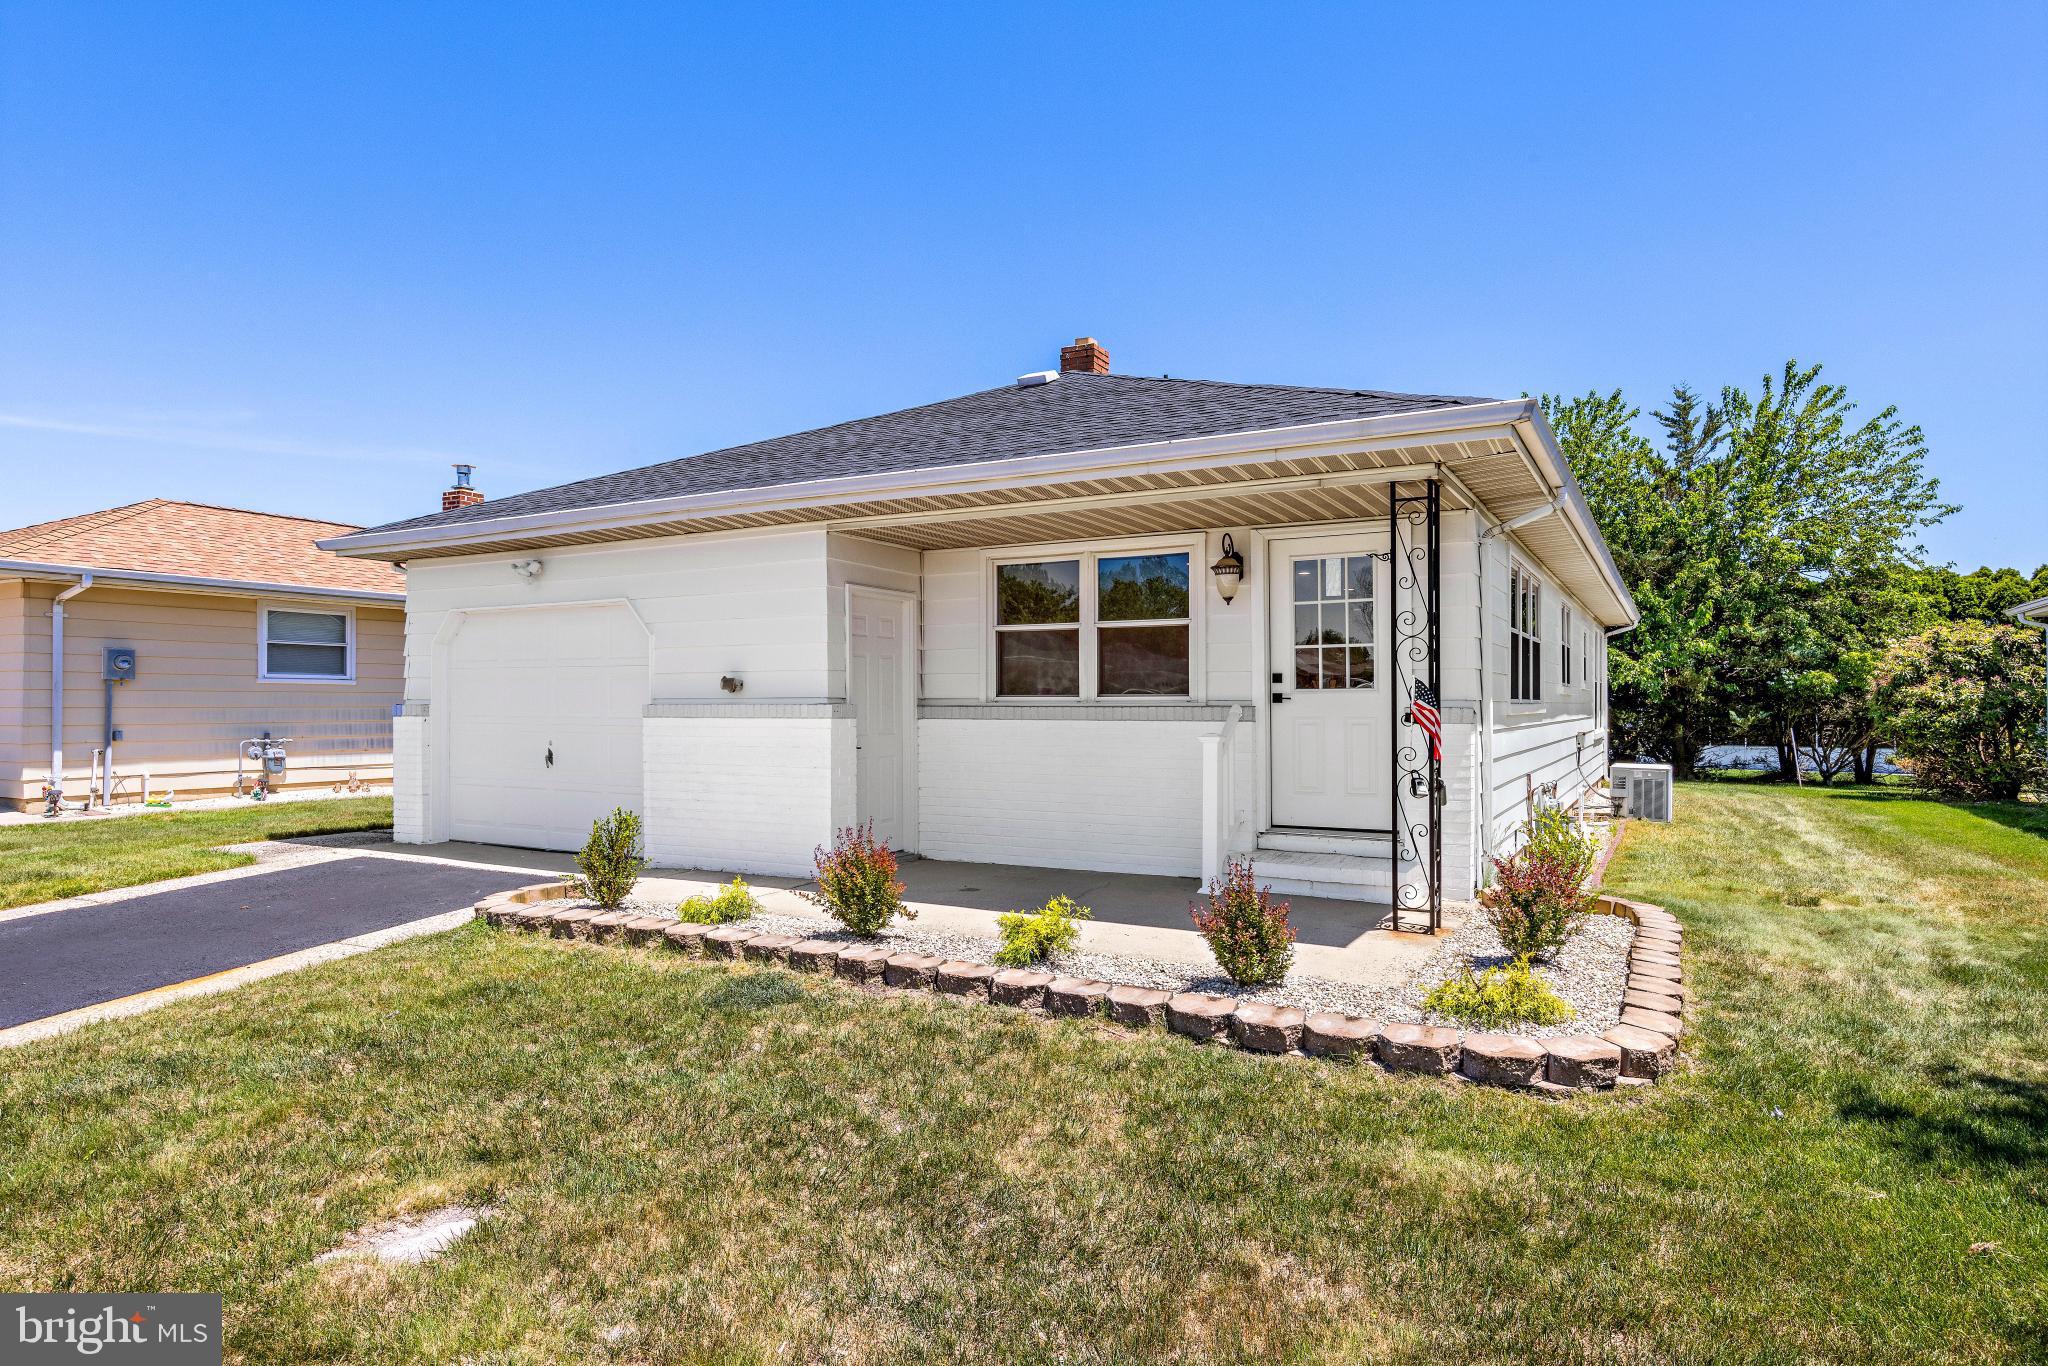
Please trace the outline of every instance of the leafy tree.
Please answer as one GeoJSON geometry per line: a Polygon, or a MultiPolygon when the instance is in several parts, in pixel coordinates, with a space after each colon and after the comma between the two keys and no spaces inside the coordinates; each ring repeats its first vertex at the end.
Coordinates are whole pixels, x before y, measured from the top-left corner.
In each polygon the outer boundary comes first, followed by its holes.
{"type": "Polygon", "coordinates": [[[1927,569],[1921,584],[1922,591],[1939,602],[1942,617],[1949,620],[1979,620],[1991,625],[2008,621],[2007,610],[2026,602],[2048,598],[2048,564],[2037,568],[2029,578],[2016,569],[1981,567],[1965,576],[1944,565],[1927,569]]]}
{"type": "Polygon", "coordinates": [[[1566,400],[1546,395],[1542,404],[1644,617],[1637,629],[1611,642],[1610,671],[1618,752],[1651,754],[1689,776],[1704,744],[1755,736],[1778,744],[1789,761],[1789,737],[1805,722],[1857,733],[1839,748],[1868,754],[1877,714],[1869,690],[1879,655],[1901,630],[1937,615],[1921,572],[1916,534],[1951,511],[1924,470],[1925,438],[1890,408],[1860,422],[1844,387],[1820,382],[1820,367],[1790,363],[1753,393],[1730,387],[1711,402],[1681,385],[1655,419],[1665,438],[1660,449],[1634,428],[1639,413],[1618,392],[1566,400]]]}
{"type": "Polygon", "coordinates": [[[1899,643],[1886,653],[1878,678],[1877,695],[1888,719],[1886,727],[1902,760],[1919,779],[1946,793],[1977,799],[2014,799],[2026,788],[2048,781],[2048,743],[2042,732],[2044,669],[2040,642],[2032,631],[1971,621],[1944,623],[1899,643]]]}

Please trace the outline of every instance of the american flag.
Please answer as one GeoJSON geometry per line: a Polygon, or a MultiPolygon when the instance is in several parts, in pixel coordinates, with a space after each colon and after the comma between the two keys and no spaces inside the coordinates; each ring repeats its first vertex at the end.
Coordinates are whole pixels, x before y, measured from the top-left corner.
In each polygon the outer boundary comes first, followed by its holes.
{"type": "Polygon", "coordinates": [[[1431,760],[1440,763],[1442,758],[1441,746],[1442,722],[1437,706],[1437,696],[1427,682],[1418,680],[1414,686],[1409,718],[1429,736],[1431,760]]]}

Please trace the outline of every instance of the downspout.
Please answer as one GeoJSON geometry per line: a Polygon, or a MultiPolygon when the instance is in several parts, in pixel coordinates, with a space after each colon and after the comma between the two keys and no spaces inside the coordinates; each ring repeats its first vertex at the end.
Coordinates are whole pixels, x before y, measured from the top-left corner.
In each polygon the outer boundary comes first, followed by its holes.
{"type": "Polygon", "coordinates": [[[46,805],[53,812],[61,808],[64,773],[63,749],[64,693],[65,603],[93,586],[93,574],[87,572],[82,574],[79,582],[55,596],[51,612],[51,764],[47,787],[46,805]]]}

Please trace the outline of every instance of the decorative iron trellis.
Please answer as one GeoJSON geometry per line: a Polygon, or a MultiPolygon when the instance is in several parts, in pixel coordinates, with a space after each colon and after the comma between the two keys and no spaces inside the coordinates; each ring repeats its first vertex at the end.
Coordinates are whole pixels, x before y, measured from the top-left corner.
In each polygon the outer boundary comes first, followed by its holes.
{"type": "Polygon", "coordinates": [[[1391,727],[1393,874],[1392,929],[1441,929],[1442,920],[1442,845],[1441,812],[1445,794],[1438,751],[1412,711],[1419,696],[1435,709],[1442,706],[1440,659],[1440,484],[1428,479],[1410,493],[1399,482],[1388,486],[1392,608],[1391,727]],[[1415,923],[1417,912],[1427,916],[1426,927],[1415,923]]]}

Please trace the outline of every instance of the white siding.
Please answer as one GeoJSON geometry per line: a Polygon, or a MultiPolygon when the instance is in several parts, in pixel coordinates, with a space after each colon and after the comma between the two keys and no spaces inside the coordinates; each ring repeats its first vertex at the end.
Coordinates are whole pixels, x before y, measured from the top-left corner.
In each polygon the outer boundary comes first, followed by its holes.
{"type": "Polygon", "coordinates": [[[829,647],[825,696],[842,700],[846,695],[846,589],[849,584],[916,594],[919,587],[920,552],[837,533],[829,535],[826,565],[826,582],[829,594],[826,609],[829,647]]]}
{"type": "MultiPolygon", "coordinates": [[[[1488,668],[1486,696],[1493,723],[1491,780],[1488,792],[1490,825],[1496,854],[1515,847],[1518,827],[1529,815],[1531,789],[1555,782],[1560,802],[1572,803],[1605,774],[1606,740],[1598,731],[1597,682],[1582,674],[1569,689],[1560,684],[1559,605],[1569,602],[1576,618],[1574,631],[1586,633],[1593,654],[1605,651],[1604,635],[1581,604],[1563,595],[1553,575],[1509,543],[1512,537],[1496,537],[1473,551],[1469,535],[1463,536],[1465,562],[1474,569],[1483,554],[1488,668]],[[1542,629],[1542,700],[1530,704],[1509,701],[1509,573],[1516,560],[1533,569],[1543,584],[1539,619],[1542,629]]],[[[1589,677],[1596,681],[1603,676],[1595,669],[1589,677]]]]}
{"type": "MultiPolygon", "coordinates": [[[[923,555],[922,652],[923,698],[936,701],[986,701],[987,678],[984,663],[992,626],[988,619],[988,551],[978,549],[933,551],[923,555]]],[[[1191,611],[1199,617],[1200,656],[1192,664],[1193,686],[1212,703],[1257,700],[1263,655],[1256,595],[1263,591],[1263,571],[1247,530],[1234,530],[1234,543],[1247,560],[1246,579],[1235,602],[1226,606],[1216,592],[1210,567],[1221,553],[1222,530],[1207,533],[1190,569],[1191,611]]],[[[1100,550],[1118,546],[1116,539],[1085,543],[1100,550]]]]}
{"type": "Polygon", "coordinates": [[[720,676],[742,678],[744,700],[823,700],[830,696],[831,660],[827,611],[826,532],[802,531],[658,539],[622,545],[542,550],[543,574],[529,581],[511,572],[511,555],[418,560],[407,571],[407,697],[426,701],[435,643],[449,610],[613,600],[629,601],[650,630],[650,700],[721,699],[720,676]]]}

